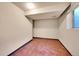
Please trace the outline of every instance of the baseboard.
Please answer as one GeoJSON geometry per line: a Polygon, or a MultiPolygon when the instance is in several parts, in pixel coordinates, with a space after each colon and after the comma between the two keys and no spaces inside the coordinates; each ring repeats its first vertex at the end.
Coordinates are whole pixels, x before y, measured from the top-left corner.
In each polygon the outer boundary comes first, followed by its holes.
{"type": "Polygon", "coordinates": [[[26,45],[32,41],[32,39],[26,43],[14,51],[8,55],[6,56],[10,56],[17,51],[26,45]]]}
{"type": "Polygon", "coordinates": [[[72,55],[69,51],[63,44],[60,40],[59,41],[63,47],[67,50],[68,53],[72,56],[72,55]]]}
{"type": "Polygon", "coordinates": [[[55,40],[53,39],[58,40],[60,39],[52,38],[48,38],[38,37],[34,37],[32,38],[39,39],[52,39],[55,40]]]}

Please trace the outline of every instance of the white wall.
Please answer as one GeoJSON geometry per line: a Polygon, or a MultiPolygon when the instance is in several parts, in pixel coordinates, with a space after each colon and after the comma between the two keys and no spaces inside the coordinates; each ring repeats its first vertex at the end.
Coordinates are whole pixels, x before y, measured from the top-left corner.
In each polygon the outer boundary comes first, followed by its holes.
{"type": "Polygon", "coordinates": [[[58,20],[54,19],[49,19],[47,20],[35,20],[34,23],[34,37],[49,38],[53,38],[58,39],[58,20]]]}
{"type": "Polygon", "coordinates": [[[0,3],[0,55],[8,55],[9,54],[21,46],[27,42],[32,39],[32,24],[24,15],[23,11],[21,10],[17,7],[11,3],[0,3]]]}
{"type": "Polygon", "coordinates": [[[73,27],[72,29],[73,19],[73,12],[71,12],[66,16],[68,17],[66,17],[61,20],[59,21],[61,21],[60,24],[59,28],[60,32],[60,40],[64,45],[70,52],[72,55],[79,55],[79,46],[78,48],[79,42],[79,29],[77,30],[76,31],[73,27]],[[67,24],[67,22],[69,19],[69,24],[67,24]]]}

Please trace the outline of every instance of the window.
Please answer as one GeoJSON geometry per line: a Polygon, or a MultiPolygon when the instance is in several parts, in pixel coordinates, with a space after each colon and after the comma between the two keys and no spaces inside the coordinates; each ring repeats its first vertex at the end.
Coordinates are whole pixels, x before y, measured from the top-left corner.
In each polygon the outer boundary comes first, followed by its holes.
{"type": "Polygon", "coordinates": [[[79,7],[77,7],[74,11],[74,28],[79,28],[79,7]]]}

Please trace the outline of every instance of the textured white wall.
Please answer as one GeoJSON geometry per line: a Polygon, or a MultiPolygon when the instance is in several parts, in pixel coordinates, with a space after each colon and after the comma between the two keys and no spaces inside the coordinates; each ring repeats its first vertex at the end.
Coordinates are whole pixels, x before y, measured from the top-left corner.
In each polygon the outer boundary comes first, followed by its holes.
{"type": "Polygon", "coordinates": [[[53,38],[58,39],[58,20],[54,19],[56,20],[50,19],[46,20],[35,20],[34,23],[34,37],[38,37],[47,38],[53,38]]]}
{"type": "Polygon", "coordinates": [[[72,55],[79,55],[79,47],[78,46],[79,45],[79,29],[77,30],[74,29],[74,28],[72,28],[72,24],[73,24],[73,12],[70,12],[67,16],[66,18],[63,18],[61,21],[63,21],[60,23],[59,30],[60,30],[60,36],[59,37],[60,37],[60,40],[64,45],[69,50],[72,55]],[[70,21],[67,23],[67,21],[70,21]],[[68,24],[68,23],[70,23],[68,24]]]}
{"type": "Polygon", "coordinates": [[[32,39],[32,22],[29,21],[24,15],[23,11],[21,10],[17,7],[11,3],[0,3],[0,55],[7,55],[14,51],[15,50],[27,42],[32,39]]]}

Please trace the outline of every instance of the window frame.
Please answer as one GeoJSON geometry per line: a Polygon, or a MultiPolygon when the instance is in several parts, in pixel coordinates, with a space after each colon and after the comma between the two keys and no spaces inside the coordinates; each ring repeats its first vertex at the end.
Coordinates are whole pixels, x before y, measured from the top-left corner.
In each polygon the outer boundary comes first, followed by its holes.
{"type": "Polygon", "coordinates": [[[76,7],[73,11],[73,20],[72,27],[75,28],[79,28],[79,27],[75,27],[75,9],[79,8],[79,7],[76,7]]]}

